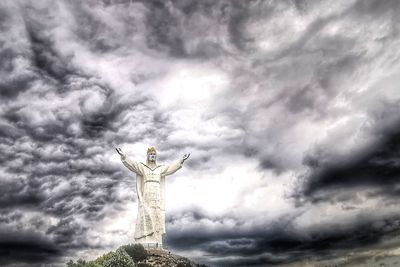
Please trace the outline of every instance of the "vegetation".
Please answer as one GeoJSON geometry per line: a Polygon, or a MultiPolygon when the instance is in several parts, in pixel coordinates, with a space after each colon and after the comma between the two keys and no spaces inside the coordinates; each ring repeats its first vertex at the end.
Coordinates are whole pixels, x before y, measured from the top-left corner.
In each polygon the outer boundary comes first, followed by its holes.
{"type": "Polygon", "coordinates": [[[102,267],[103,265],[104,267],[104,264],[111,256],[114,252],[109,252],[105,254],[104,254],[93,261],[97,264],[102,267]]]}
{"type": "Polygon", "coordinates": [[[80,259],[75,263],[71,260],[67,263],[67,267],[102,267],[102,266],[92,261],[87,262],[81,259],[80,259]]]}
{"type": "Polygon", "coordinates": [[[112,253],[108,259],[103,263],[103,267],[135,267],[135,264],[133,260],[127,253],[123,248],[120,248],[115,251],[117,252],[112,253]]]}
{"type": "MultiPolygon", "coordinates": [[[[75,262],[71,260],[65,265],[68,267],[136,267],[138,262],[143,261],[148,258],[147,252],[142,245],[138,244],[130,244],[118,248],[115,252],[111,252],[104,254],[96,259],[92,261],[87,261],[80,259],[75,262]]],[[[138,266],[142,266],[144,267],[147,266],[142,264],[138,266]]]]}
{"type": "Polygon", "coordinates": [[[136,263],[144,260],[147,259],[148,255],[147,252],[141,244],[131,244],[123,246],[122,247],[133,260],[136,263]]]}

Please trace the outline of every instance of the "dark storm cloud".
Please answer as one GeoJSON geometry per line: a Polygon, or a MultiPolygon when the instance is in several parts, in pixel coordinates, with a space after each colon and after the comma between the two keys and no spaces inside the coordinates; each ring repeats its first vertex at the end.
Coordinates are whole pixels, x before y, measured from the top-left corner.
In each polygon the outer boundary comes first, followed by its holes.
{"type": "MultiPolygon", "coordinates": [[[[52,218],[57,222],[52,224],[42,222],[37,224],[42,233],[46,235],[47,241],[32,242],[30,235],[32,228],[20,233],[18,240],[10,241],[2,237],[2,264],[59,262],[61,257],[79,252],[83,249],[98,248],[87,235],[97,222],[110,216],[110,212],[121,210],[121,205],[134,201],[134,184],[130,173],[114,163],[110,163],[103,155],[115,153],[114,148],[119,142],[134,142],[140,140],[140,136],[132,135],[128,136],[119,132],[126,111],[146,108],[150,109],[155,105],[139,95],[121,104],[112,87],[79,71],[72,65],[70,60],[59,53],[48,26],[45,22],[39,23],[37,10],[30,8],[25,11],[26,37],[31,46],[31,52],[24,56],[30,63],[30,70],[36,83],[44,87],[37,93],[32,85],[15,90],[8,85],[2,92],[8,97],[17,98],[14,105],[4,105],[1,110],[4,127],[1,127],[1,137],[4,141],[1,154],[2,167],[0,209],[5,215],[6,209],[27,210],[40,213],[45,218],[52,218]],[[60,103],[71,98],[71,105],[54,107],[51,102],[44,102],[47,106],[34,107],[35,98],[41,95],[47,98],[46,94],[52,95],[60,103]],[[74,97],[75,92],[81,92],[90,89],[94,94],[98,93],[103,100],[94,110],[86,97],[74,97]],[[40,125],[35,124],[33,115],[38,111],[43,111],[40,125]],[[120,191],[126,188],[131,189],[131,194],[122,196],[120,191]],[[26,92],[31,98],[18,98],[21,92],[26,92]]],[[[0,229],[11,228],[26,221],[25,217],[9,217],[0,223],[0,229]]],[[[157,127],[162,127],[164,117],[156,112],[149,114],[157,127]]],[[[4,51],[10,61],[21,55],[8,54],[4,51]]],[[[96,36],[86,36],[82,33],[81,38],[96,38],[96,36]]],[[[19,86],[15,80],[9,84],[19,86]]]]}
{"type": "Polygon", "coordinates": [[[29,266],[37,266],[36,264],[50,263],[62,255],[62,252],[53,241],[40,234],[31,232],[11,231],[0,230],[1,234],[0,247],[0,264],[4,266],[18,262],[32,265],[29,266]]]}
{"type": "MultiPolygon", "coordinates": [[[[22,15],[25,31],[19,34],[29,45],[26,51],[20,47],[1,49],[1,93],[3,97],[12,98],[16,101],[2,106],[0,111],[2,120],[1,135],[2,143],[0,160],[2,161],[0,212],[5,214],[10,209],[40,213],[44,220],[36,223],[42,234],[33,234],[34,226],[26,222],[27,218],[23,216],[11,217],[0,222],[0,231],[22,224],[31,225],[31,229],[1,235],[0,247],[1,266],[17,262],[21,265],[25,263],[36,263],[57,262],[61,257],[94,246],[86,235],[93,224],[109,215],[109,211],[121,209],[120,204],[133,200],[134,192],[126,198],[121,196],[116,192],[127,182],[130,188],[134,188],[133,182],[123,179],[128,176],[117,166],[104,159],[104,150],[113,152],[115,140],[104,138],[105,133],[115,133],[115,139],[121,140],[117,133],[121,114],[128,108],[133,108],[146,102],[142,97],[138,97],[124,104],[119,104],[111,87],[105,83],[94,79],[77,68],[71,63],[71,59],[60,53],[52,33],[54,26],[53,20],[45,14],[56,10],[54,6],[43,9],[28,5],[19,13],[11,14],[17,17],[22,15]],[[92,109],[86,98],[73,95],[84,90],[92,90],[93,94],[97,93],[103,101],[98,109],[92,109]],[[35,99],[51,95],[61,103],[69,98],[72,105],[62,106],[54,106],[51,101],[43,101],[44,105],[34,107],[35,99]],[[22,58],[28,63],[28,68],[22,73],[12,65],[22,58]],[[41,123],[35,124],[35,113],[40,115],[41,123]],[[42,86],[42,90],[36,91],[36,85],[42,86]],[[20,97],[21,93],[28,94],[24,99],[20,97]],[[46,222],[50,217],[55,223],[46,222]],[[76,218],[82,214],[81,220],[76,218]]],[[[2,16],[3,22],[10,26],[8,34],[12,37],[12,21],[7,21],[7,16],[2,16]]],[[[79,32],[81,38],[92,39],[97,37],[79,32]]],[[[4,12],[18,12],[7,5],[4,12]]]]}
{"type": "Polygon", "coordinates": [[[318,144],[316,148],[308,152],[305,157],[303,162],[308,168],[307,172],[301,177],[304,182],[297,194],[298,199],[317,201],[339,201],[348,202],[355,198],[350,195],[356,190],[368,190],[368,196],[371,198],[381,197],[386,199],[388,204],[395,203],[398,199],[399,194],[398,189],[399,166],[400,160],[398,151],[400,134],[398,129],[399,125],[398,111],[400,106],[398,101],[387,98],[381,98],[377,103],[371,104],[368,108],[368,122],[365,127],[361,128],[360,132],[369,137],[370,141],[363,145],[354,148],[340,154],[337,151],[326,149],[335,142],[335,138],[326,143],[318,144]],[[335,195],[346,194],[347,191],[348,196],[343,195],[339,197],[335,197],[335,195]]]}
{"type": "Polygon", "coordinates": [[[1,79],[0,84],[0,95],[2,99],[13,98],[21,92],[28,90],[31,84],[35,80],[36,76],[35,73],[25,69],[21,69],[18,65],[18,60],[27,56],[29,52],[16,45],[11,46],[7,44],[7,37],[12,36],[13,25],[14,21],[12,11],[4,7],[0,7],[0,29],[3,35],[0,39],[0,56],[1,60],[0,65],[0,75],[1,79]]]}
{"type": "MultiPolygon", "coordinates": [[[[341,253],[346,250],[364,248],[382,243],[386,237],[392,237],[398,234],[400,230],[400,217],[373,218],[367,214],[356,218],[354,222],[344,225],[333,222],[329,224],[308,229],[296,229],[293,217],[282,218],[268,225],[249,227],[240,222],[231,228],[219,228],[217,222],[214,229],[210,228],[206,231],[200,231],[196,228],[189,227],[182,229],[173,226],[176,222],[172,222],[168,240],[168,245],[173,248],[184,251],[188,248],[195,247],[209,255],[219,258],[218,265],[239,266],[245,264],[280,264],[293,262],[303,259],[317,259],[341,253]]],[[[181,219],[190,220],[196,225],[199,221],[208,224],[213,222],[212,218],[199,217],[196,212],[192,215],[186,213],[176,217],[181,219]]],[[[214,223],[220,220],[216,219],[214,223]]]]}
{"type": "Polygon", "coordinates": [[[305,158],[305,164],[310,167],[310,174],[305,177],[306,183],[304,186],[304,195],[312,198],[313,194],[319,191],[330,190],[337,190],[343,188],[363,187],[378,190],[378,195],[393,196],[399,196],[400,157],[400,133],[397,126],[392,131],[383,133],[383,136],[375,143],[370,146],[367,150],[355,155],[347,155],[347,161],[335,161],[321,162],[317,155],[311,155],[305,158]]]}
{"type": "Polygon", "coordinates": [[[248,6],[253,4],[254,0],[244,3],[240,1],[174,1],[169,2],[154,0],[156,1],[134,1],[144,3],[148,8],[148,12],[146,16],[147,37],[146,38],[147,44],[150,48],[167,52],[171,56],[179,58],[192,58],[209,59],[232,53],[220,42],[215,40],[216,36],[215,28],[224,27],[230,28],[227,33],[223,29],[224,34],[230,34],[230,41],[240,49],[243,47],[242,42],[247,40],[240,35],[239,29],[242,21],[249,17],[248,6]],[[212,21],[208,26],[213,28],[206,29],[207,25],[198,24],[198,17],[205,17],[212,21]]]}
{"type": "Polygon", "coordinates": [[[1,50],[0,55],[1,60],[0,67],[0,71],[4,74],[2,75],[3,79],[0,83],[0,93],[1,97],[7,98],[11,98],[28,89],[31,82],[35,80],[36,76],[31,73],[27,73],[24,75],[18,75],[17,77],[13,77],[12,73],[14,68],[12,60],[17,56],[17,53],[11,49],[7,48],[1,50]]]}
{"type": "Polygon", "coordinates": [[[46,76],[43,78],[49,78],[54,80],[60,84],[64,84],[69,75],[73,73],[73,71],[68,65],[68,61],[61,58],[53,48],[53,45],[50,40],[40,36],[39,31],[33,28],[30,24],[36,22],[31,20],[30,20],[26,22],[26,26],[29,40],[31,44],[32,48],[32,61],[33,65],[41,75],[46,76]]]}
{"type": "Polygon", "coordinates": [[[123,45],[118,38],[118,36],[115,32],[113,28],[105,22],[96,17],[91,9],[91,5],[83,5],[79,3],[74,2],[66,3],[68,8],[71,8],[74,18],[76,22],[76,26],[73,30],[78,39],[85,43],[86,46],[92,51],[96,53],[107,53],[117,49],[123,45]]]}
{"type": "Polygon", "coordinates": [[[148,1],[149,7],[151,11],[147,16],[147,24],[150,30],[147,40],[148,46],[151,48],[160,49],[162,45],[167,48],[170,54],[177,57],[186,55],[181,34],[179,27],[179,23],[178,19],[169,12],[168,7],[163,1],[148,1]]]}
{"type": "Polygon", "coordinates": [[[88,244],[89,240],[86,239],[86,233],[89,227],[80,225],[71,218],[65,218],[67,219],[62,219],[55,225],[49,228],[46,233],[52,235],[55,243],[59,246],[64,246],[70,248],[76,248],[80,249],[90,247],[88,244]]]}
{"type": "Polygon", "coordinates": [[[6,183],[2,182],[0,190],[1,195],[0,200],[0,207],[3,208],[18,207],[33,208],[43,202],[46,198],[41,192],[37,192],[38,186],[34,186],[32,182],[29,186],[29,182],[24,179],[20,179],[16,178],[11,182],[6,183]]]}

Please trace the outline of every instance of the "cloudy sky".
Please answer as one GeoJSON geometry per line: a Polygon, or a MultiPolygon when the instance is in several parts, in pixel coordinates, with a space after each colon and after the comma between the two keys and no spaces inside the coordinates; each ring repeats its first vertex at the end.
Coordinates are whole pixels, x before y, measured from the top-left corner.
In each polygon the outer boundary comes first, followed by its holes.
{"type": "Polygon", "coordinates": [[[274,265],[305,266],[306,262],[324,261],[332,259],[365,263],[400,255],[400,92],[400,2],[396,0],[364,0],[316,1],[292,0],[227,1],[219,0],[144,1],[124,0],[56,1],[46,0],[24,1],[4,0],[0,5],[0,266],[61,266],[70,259],[93,259],[105,252],[133,241],[137,202],[134,175],[122,165],[114,147],[121,147],[133,160],[144,161],[148,146],[155,146],[159,152],[158,163],[168,163],[189,152],[191,156],[183,168],[167,180],[167,246],[173,252],[213,266],[274,265]]]}

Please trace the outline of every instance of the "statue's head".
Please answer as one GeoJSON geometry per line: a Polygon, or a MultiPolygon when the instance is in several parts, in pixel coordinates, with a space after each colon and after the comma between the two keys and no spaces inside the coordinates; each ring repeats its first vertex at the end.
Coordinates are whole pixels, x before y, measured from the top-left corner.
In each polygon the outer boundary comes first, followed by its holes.
{"type": "Polygon", "coordinates": [[[150,163],[155,163],[156,161],[156,149],[154,147],[150,147],[149,149],[148,147],[147,154],[147,162],[150,163]]]}

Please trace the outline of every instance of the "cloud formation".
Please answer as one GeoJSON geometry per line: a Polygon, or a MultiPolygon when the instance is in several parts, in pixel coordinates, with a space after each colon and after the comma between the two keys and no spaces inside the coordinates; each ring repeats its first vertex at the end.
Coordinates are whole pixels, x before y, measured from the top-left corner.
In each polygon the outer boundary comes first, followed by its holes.
{"type": "Polygon", "coordinates": [[[296,263],[308,259],[319,260],[334,256],[344,257],[374,249],[383,251],[398,246],[399,215],[396,209],[398,203],[400,95],[397,88],[399,69],[399,2],[370,0],[334,1],[137,1],[119,0],[74,2],[41,0],[37,1],[3,1],[0,5],[0,227],[0,265],[33,265],[48,263],[63,265],[68,259],[79,257],[93,258],[108,250],[132,241],[136,214],[136,199],[134,176],[122,166],[113,148],[120,147],[138,161],[143,160],[148,146],[157,146],[160,162],[169,162],[189,151],[192,155],[182,170],[167,181],[167,244],[170,249],[211,265],[271,265],[296,263]]]}

